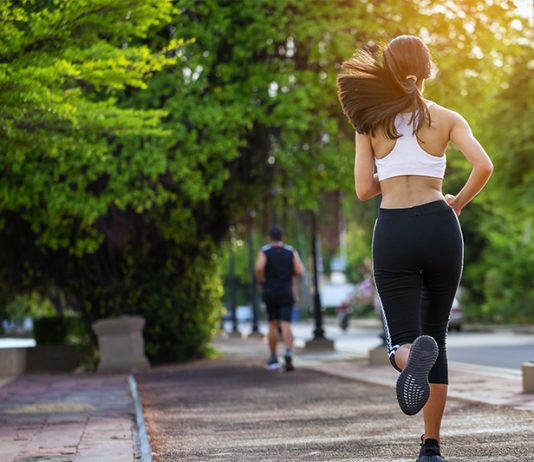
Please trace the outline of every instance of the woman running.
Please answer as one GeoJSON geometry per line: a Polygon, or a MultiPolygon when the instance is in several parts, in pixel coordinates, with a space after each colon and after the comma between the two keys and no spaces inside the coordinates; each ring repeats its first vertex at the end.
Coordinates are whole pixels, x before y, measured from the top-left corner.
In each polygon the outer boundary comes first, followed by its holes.
{"type": "Polygon", "coordinates": [[[474,137],[468,124],[459,114],[423,98],[424,82],[431,74],[431,58],[427,46],[416,36],[399,36],[386,45],[378,61],[369,51],[361,50],[343,64],[337,80],[339,99],[344,112],[356,131],[355,188],[358,197],[362,202],[382,194],[381,205],[373,234],[372,248],[374,276],[381,303],[389,358],[394,368],[401,372],[397,382],[397,399],[403,412],[411,416],[423,409],[424,429],[418,462],[446,462],[440,451],[440,428],[446,401],[448,380],[446,339],[450,309],[461,278],[463,259],[463,238],[457,216],[485,185],[493,171],[492,161],[474,137]],[[445,151],[451,141],[464,155],[473,167],[465,186],[456,195],[442,194],[442,183],[446,166],[445,151]]]}

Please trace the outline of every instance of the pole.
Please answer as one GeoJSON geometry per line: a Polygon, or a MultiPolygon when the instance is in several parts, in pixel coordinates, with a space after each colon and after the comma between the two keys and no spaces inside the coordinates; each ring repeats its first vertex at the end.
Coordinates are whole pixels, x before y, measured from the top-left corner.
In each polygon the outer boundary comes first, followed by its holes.
{"type": "Polygon", "coordinates": [[[252,334],[259,334],[258,321],[258,308],[257,285],[257,281],[255,272],[254,257],[254,243],[252,229],[252,219],[255,213],[251,210],[248,214],[247,225],[248,256],[250,277],[250,296],[252,308],[252,334]]]}
{"type": "Polygon", "coordinates": [[[313,273],[313,281],[314,295],[313,299],[314,307],[314,318],[315,322],[314,339],[325,339],[324,334],[322,314],[322,309],[320,296],[318,279],[317,246],[317,241],[316,216],[315,212],[311,212],[311,242],[313,273]]]}
{"type": "Polygon", "coordinates": [[[317,251],[317,229],[315,212],[311,212],[311,237],[312,265],[314,294],[313,298],[315,327],[313,332],[314,336],[312,339],[305,342],[305,349],[310,350],[334,350],[334,342],[324,336],[325,332],[323,328],[322,309],[319,289],[318,276],[317,251]]]}
{"type": "Polygon", "coordinates": [[[233,237],[232,235],[230,245],[230,283],[230,301],[232,316],[232,332],[237,332],[238,330],[237,324],[236,307],[235,267],[235,261],[233,245],[233,237]]]}

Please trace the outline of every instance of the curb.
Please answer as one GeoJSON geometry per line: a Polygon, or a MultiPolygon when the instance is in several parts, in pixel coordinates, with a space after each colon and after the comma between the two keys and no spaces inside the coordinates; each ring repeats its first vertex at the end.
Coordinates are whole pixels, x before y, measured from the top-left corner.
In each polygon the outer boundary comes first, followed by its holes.
{"type": "Polygon", "coordinates": [[[142,405],[138,391],[136,380],[132,374],[129,374],[128,379],[130,390],[134,403],[136,422],[136,438],[140,454],[139,462],[152,462],[152,451],[145,423],[142,405]]]}

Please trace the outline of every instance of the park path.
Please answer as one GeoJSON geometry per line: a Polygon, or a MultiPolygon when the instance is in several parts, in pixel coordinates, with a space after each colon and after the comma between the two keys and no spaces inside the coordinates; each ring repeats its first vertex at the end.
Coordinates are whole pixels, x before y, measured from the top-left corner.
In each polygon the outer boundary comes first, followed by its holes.
{"type": "MultiPolygon", "coordinates": [[[[264,345],[255,340],[218,340],[217,346],[228,353],[222,358],[160,368],[137,376],[155,462],[188,461],[248,462],[253,461],[403,462],[414,461],[418,452],[419,436],[422,432],[421,416],[409,417],[402,414],[397,406],[393,388],[337,376],[331,369],[328,373],[301,367],[292,373],[272,373],[263,369],[264,345]]],[[[503,462],[534,461],[534,443],[532,439],[534,412],[514,409],[509,406],[496,406],[452,398],[448,404],[443,432],[443,449],[450,462],[503,462]]],[[[347,367],[347,361],[342,361],[339,367],[347,367]]],[[[329,362],[330,370],[336,362],[329,362]]],[[[471,385],[475,393],[477,384],[471,385]]]]}

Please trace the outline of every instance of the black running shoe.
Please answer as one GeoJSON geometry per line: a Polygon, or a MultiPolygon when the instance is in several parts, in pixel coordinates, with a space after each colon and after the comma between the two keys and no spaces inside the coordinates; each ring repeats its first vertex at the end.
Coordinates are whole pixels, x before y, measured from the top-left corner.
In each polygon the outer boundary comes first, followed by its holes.
{"type": "Polygon", "coordinates": [[[285,371],[287,372],[294,371],[294,367],[292,361],[292,355],[286,355],[284,356],[285,362],[285,371]]]}
{"type": "Polygon", "coordinates": [[[401,409],[406,415],[415,415],[422,409],[428,400],[430,393],[430,388],[428,380],[428,375],[436,360],[438,355],[438,346],[435,340],[429,336],[424,335],[418,337],[412,344],[406,366],[399,376],[396,386],[397,399],[401,409]]]}
{"type": "Polygon", "coordinates": [[[442,456],[440,451],[440,447],[437,440],[429,438],[425,441],[421,443],[421,447],[419,457],[415,462],[447,462],[447,460],[442,456]]]}

